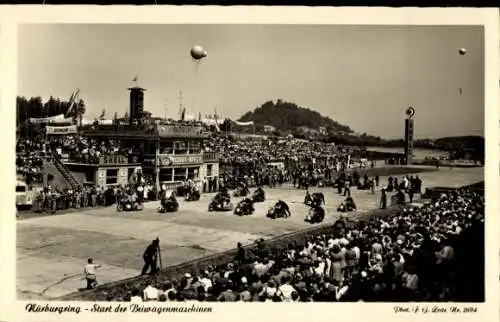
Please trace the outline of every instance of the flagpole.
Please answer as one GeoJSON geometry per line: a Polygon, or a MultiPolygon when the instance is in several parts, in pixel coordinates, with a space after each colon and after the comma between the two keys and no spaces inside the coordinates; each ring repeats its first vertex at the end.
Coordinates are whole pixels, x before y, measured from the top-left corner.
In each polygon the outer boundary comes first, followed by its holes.
{"type": "Polygon", "coordinates": [[[180,119],[182,116],[182,91],[180,91],[179,94],[179,99],[180,103],[179,108],[179,115],[180,119]]]}
{"type": "Polygon", "coordinates": [[[166,99],[164,99],[164,104],[165,120],[167,120],[167,104],[168,100],[166,99]]]}

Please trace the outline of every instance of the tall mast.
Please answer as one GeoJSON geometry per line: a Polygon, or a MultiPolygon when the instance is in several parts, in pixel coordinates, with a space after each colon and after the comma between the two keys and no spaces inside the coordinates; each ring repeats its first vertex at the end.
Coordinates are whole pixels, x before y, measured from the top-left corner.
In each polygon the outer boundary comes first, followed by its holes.
{"type": "Polygon", "coordinates": [[[182,95],[182,91],[180,91],[179,94],[179,99],[180,103],[179,108],[179,118],[183,117],[182,116],[182,102],[183,98],[182,95]]]}

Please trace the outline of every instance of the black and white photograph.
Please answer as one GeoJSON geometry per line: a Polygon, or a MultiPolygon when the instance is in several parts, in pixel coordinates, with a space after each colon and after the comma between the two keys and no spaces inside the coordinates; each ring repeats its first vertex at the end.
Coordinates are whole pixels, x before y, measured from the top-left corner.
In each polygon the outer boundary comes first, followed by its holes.
{"type": "MultiPolygon", "coordinates": [[[[196,24],[134,24],[24,23],[17,26],[16,161],[16,296],[19,301],[57,301],[122,302],[140,313],[149,311],[148,304],[189,302],[193,313],[209,312],[208,302],[401,302],[485,302],[485,135],[485,26],[478,25],[196,24]]],[[[45,304],[32,304],[29,310],[43,312],[45,304]]]]}

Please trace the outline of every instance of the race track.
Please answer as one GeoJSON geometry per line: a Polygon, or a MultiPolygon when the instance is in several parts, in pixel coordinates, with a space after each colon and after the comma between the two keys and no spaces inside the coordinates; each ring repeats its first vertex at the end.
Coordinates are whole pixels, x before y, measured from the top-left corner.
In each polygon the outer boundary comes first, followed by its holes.
{"type": "MultiPolygon", "coordinates": [[[[93,257],[97,263],[102,265],[98,272],[99,283],[106,283],[138,275],[143,265],[141,255],[145,248],[152,239],[159,237],[161,242],[162,260],[164,266],[176,264],[234,248],[237,242],[248,244],[259,238],[267,238],[301,230],[312,226],[303,221],[307,208],[303,203],[305,192],[287,185],[281,188],[266,189],[266,202],[257,204],[255,215],[244,217],[234,216],[231,212],[221,213],[209,213],[207,209],[209,201],[214,194],[203,195],[199,202],[185,202],[179,198],[180,204],[179,212],[171,214],[160,214],[156,212],[158,202],[147,203],[145,211],[132,213],[117,213],[115,207],[96,209],[88,209],[61,215],[23,219],[17,221],[17,289],[18,299],[50,299],[74,292],[84,286],[83,267],[88,257],[93,257]],[[270,220],[265,217],[266,210],[278,200],[282,199],[289,203],[293,217],[286,219],[270,220]]],[[[484,180],[483,168],[455,169],[442,168],[438,171],[419,173],[425,187],[440,186],[461,186],[484,180]]],[[[352,194],[358,206],[358,216],[377,208],[380,192],[359,191],[352,188],[352,194]]],[[[333,223],[341,215],[335,211],[342,198],[331,188],[321,189],[325,193],[327,214],[323,224],[333,223]]],[[[233,198],[235,204],[242,198],[233,198]]],[[[387,179],[381,177],[381,183],[385,183],[387,179]]]]}

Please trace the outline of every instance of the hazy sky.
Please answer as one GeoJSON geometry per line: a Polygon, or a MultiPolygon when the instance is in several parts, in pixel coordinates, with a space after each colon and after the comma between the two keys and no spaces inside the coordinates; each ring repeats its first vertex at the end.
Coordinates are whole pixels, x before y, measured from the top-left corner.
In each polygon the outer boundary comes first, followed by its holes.
{"type": "Polygon", "coordinates": [[[19,88],[19,95],[68,98],[75,88],[81,88],[81,97],[87,103],[87,118],[97,117],[105,107],[109,119],[116,111],[121,116],[128,108],[128,90],[135,75],[139,76],[138,84],[147,89],[144,108],[157,116],[165,116],[165,99],[168,117],[178,117],[179,107],[178,93],[182,90],[188,114],[211,113],[216,109],[223,116],[237,118],[268,100],[284,99],[315,110],[355,130],[388,138],[403,137],[403,121],[405,109],[412,104],[416,107],[415,136],[420,138],[468,134],[482,135],[484,130],[484,44],[482,27],[460,26],[359,26],[313,25],[93,25],[19,25],[19,88]],[[192,45],[203,45],[209,56],[196,68],[189,54],[192,45]],[[458,49],[467,48],[467,55],[459,56],[458,49]]]}

